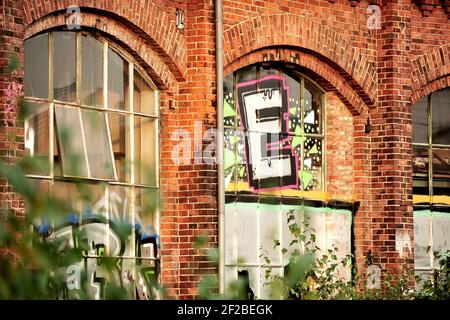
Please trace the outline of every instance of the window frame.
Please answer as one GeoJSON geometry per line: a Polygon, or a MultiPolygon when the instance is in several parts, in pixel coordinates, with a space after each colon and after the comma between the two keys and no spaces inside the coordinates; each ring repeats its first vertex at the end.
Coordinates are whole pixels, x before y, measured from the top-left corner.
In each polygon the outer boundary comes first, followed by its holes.
{"type": "MultiPolygon", "coordinates": [[[[305,83],[308,82],[320,96],[321,129],[320,133],[308,133],[304,131],[303,133],[306,138],[314,138],[322,141],[321,187],[309,191],[314,192],[320,192],[324,194],[326,190],[326,148],[327,142],[326,107],[327,103],[326,98],[326,91],[316,82],[306,75],[299,71],[289,67],[290,65],[276,63],[261,62],[251,65],[245,66],[227,75],[232,77],[232,90],[230,90],[237,115],[234,118],[234,124],[230,125],[224,124],[224,134],[231,129],[236,134],[246,132],[242,128],[239,119],[237,99],[238,93],[238,81],[237,73],[244,68],[256,66],[256,79],[261,79],[261,69],[265,70],[276,69],[277,71],[276,75],[286,75],[297,81],[300,87],[300,122],[304,128],[305,108],[305,83]]],[[[269,268],[280,269],[283,274],[284,268],[283,259],[284,255],[281,251],[282,247],[287,247],[284,243],[283,231],[285,227],[284,214],[280,214],[280,220],[276,226],[282,239],[277,239],[281,243],[276,247],[280,252],[281,258],[280,262],[274,262],[272,258],[268,264],[260,255],[259,252],[255,253],[257,257],[256,261],[248,262],[242,261],[238,251],[238,237],[236,227],[231,231],[231,239],[227,239],[235,250],[232,255],[236,255],[236,263],[228,261],[226,255],[221,262],[223,266],[224,273],[218,276],[226,283],[230,275],[227,270],[236,269],[236,273],[241,269],[246,269],[250,274],[249,268],[257,268],[258,274],[262,274],[261,271],[269,268]]],[[[267,192],[263,191],[250,194],[240,192],[237,187],[232,191],[224,191],[226,197],[234,198],[233,203],[236,205],[250,199],[255,199],[258,205],[269,204],[275,199],[279,199],[280,210],[284,205],[280,199],[300,199],[305,200],[305,192],[309,192],[299,185],[299,196],[290,196],[282,195],[276,192],[267,192]]],[[[254,222],[256,227],[255,231],[257,246],[259,248],[263,247],[264,242],[261,235],[261,215],[257,214],[254,222]]],[[[303,231],[306,213],[303,209],[295,213],[296,220],[303,231]]],[[[304,142],[302,142],[298,160],[302,166],[298,167],[300,171],[304,170],[304,142]]],[[[231,213],[225,213],[232,215],[229,219],[237,223],[237,211],[236,209],[231,213]]],[[[259,284],[259,292],[253,292],[257,296],[263,292],[262,286],[264,281],[262,278],[259,284]]],[[[238,172],[239,168],[236,164],[234,167],[234,178],[237,183],[238,172]]],[[[303,251],[306,249],[302,245],[299,249],[303,251]]],[[[292,131],[289,136],[296,136],[292,131]]],[[[224,233],[226,226],[221,226],[224,233]]]]}
{"type": "MultiPolygon", "coordinates": [[[[255,66],[256,68],[256,79],[260,79],[261,68],[268,70],[272,68],[277,70],[277,75],[281,75],[285,74],[298,81],[300,85],[301,119],[302,126],[304,123],[304,109],[305,111],[304,101],[305,81],[307,81],[321,94],[321,106],[320,104],[322,126],[321,127],[321,133],[316,134],[303,132],[305,137],[319,139],[322,141],[322,155],[321,178],[321,187],[310,191],[315,191],[326,192],[326,148],[327,140],[326,133],[327,129],[326,122],[326,92],[319,84],[303,73],[294,69],[288,67],[282,64],[272,63],[268,66],[264,65],[264,62],[260,62],[255,64],[246,66],[232,72],[228,76],[232,75],[233,83],[233,88],[232,92],[234,104],[237,109],[237,72],[244,68],[255,66]]],[[[228,125],[224,123],[224,133],[229,130],[233,130],[237,135],[237,131],[243,133],[244,131],[238,123],[238,115],[235,115],[234,125],[228,125]]],[[[302,171],[304,167],[304,143],[302,143],[299,159],[301,166],[300,171],[302,171]]],[[[238,166],[235,166],[234,176],[237,177],[238,166]]],[[[273,195],[265,194],[264,197],[270,197],[273,195]]],[[[235,195],[239,190],[235,189],[234,191],[235,195]]],[[[303,188],[298,191],[305,192],[303,188]]],[[[230,193],[228,190],[226,193],[230,193]]]]}
{"type": "MultiPolygon", "coordinates": [[[[428,206],[430,209],[431,214],[429,215],[428,242],[429,249],[428,251],[430,263],[430,267],[418,267],[414,266],[414,270],[420,272],[431,272],[440,268],[440,267],[436,262],[433,251],[434,242],[433,237],[433,222],[432,217],[434,202],[434,190],[435,182],[440,179],[436,177],[436,181],[433,180],[434,173],[433,162],[434,157],[433,150],[446,149],[450,150],[450,144],[441,144],[433,143],[433,101],[432,96],[438,91],[434,91],[421,99],[426,99],[427,129],[426,131],[427,135],[427,142],[414,142],[414,137],[412,140],[413,162],[414,162],[414,149],[417,147],[427,149],[427,161],[428,159],[427,173],[418,173],[414,172],[414,166],[412,171],[413,177],[413,188],[416,186],[420,187],[424,182],[428,182],[428,194],[422,196],[428,198],[428,206]]],[[[450,90],[450,86],[446,88],[442,88],[441,90],[450,90]]],[[[419,100],[412,107],[413,109],[420,100],[419,100]]],[[[414,122],[412,126],[414,136],[414,122]]],[[[449,179],[447,183],[450,183],[450,177],[449,179]]]]}
{"type": "MultiPolygon", "coordinates": [[[[49,167],[48,174],[26,174],[27,178],[34,183],[43,184],[48,187],[48,194],[53,196],[55,184],[61,182],[81,182],[86,185],[104,186],[104,191],[102,197],[106,198],[105,205],[106,219],[110,222],[110,189],[123,188],[130,200],[130,217],[133,226],[137,220],[138,209],[141,205],[137,200],[137,195],[149,191],[160,194],[160,178],[159,117],[159,103],[160,93],[158,88],[145,71],[139,64],[133,56],[104,36],[92,32],[61,30],[49,30],[36,34],[25,40],[41,35],[46,35],[48,39],[48,99],[29,96],[24,96],[24,101],[40,104],[47,104],[48,128],[48,163],[49,167]],[[56,129],[56,119],[55,110],[56,106],[67,108],[76,109],[81,119],[81,127],[84,147],[86,151],[86,143],[81,115],[83,111],[91,111],[98,112],[104,116],[110,147],[114,179],[95,178],[91,174],[87,177],[63,174],[55,176],[55,142],[57,145],[59,139],[55,137],[56,129]],[[55,62],[54,57],[54,32],[62,32],[73,32],[76,37],[76,102],[68,102],[54,99],[54,82],[53,75],[55,62]],[[84,35],[92,37],[102,43],[103,49],[102,55],[103,59],[103,107],[82,104],[82,58],[81,39],[84,35]],[[155,168],[151,170],[156,174],[154,184],[136,183],[135,166],[135,119],[147,119],[154,123],[154,140],[155,168]],[[121,110],[108,107],[108,48],[113,50],[122,58],[128,62],[128,78],[129,110],[121,110]],[[130,169],[129,178],[119,181],[114,155],[109,117],[110,114],[125,116],[125,129],[129,136],[127,143],[130,143],[130,169]],[[153,92],[153,106],[152,113],[134,112],[134,75],[136,71],[153,92]]],[[[160,249],[156,257],[139,257],[135,255],[109,256],[116,258],[133,260],[134,272],[139,261],[161,261],[160,249]]],[[[160,236],[160,209],[156,208],[154,214],[154,231],[160,236]]],[[[132,250],[136,253],[136,233],[132,231],[132,250]]],[[[82,218],[81,204],[79,202],[76,209],[78,217],[82,218]]],[[[85,258],[96,258],[99,256],[90,254],[85,258]]],[[[108,222],[105,227],[109,230],[110,226],[108,222]]],[[[105,253],[109,255],[109,247],[105,253]]],[[[74,196],[78,197],[78,191],[74,196]]],[[[85,153],[86,159],[89,155],[85,153]]]]}
{"type": "Polygon", "coordinates": [[[49,51],[49,68],[48,99],[25,96],[23,100],[41,104],[49,104],[48,110],[49,124],[49,175],[27,174],[27,177],[41,179],[57,179],[72,178],[100,182],[106,182],[126,186],[135,186],[139,187],[159,189],[160,172],[159,131],[159,91],[157,87],[144,70],[135,60],[132,56],[103,36],[94,35],[88,32],[83,32],[65,31],[75,33],[77,38],[77,59],[76,63],[77,67],[76,90],[77,102],[67,102],[59,100],[55,100],[53,94],[53,54],[54,50],[53,31],[43,33],[48,35],[49,51]],[[131,157],[130,161],[134,162],[134,130],[130,130],[134,125],[135,116],[151,119],[155,121],[155,132],[156,142],[155,146],[156,166],[155,170],[156,176],[156,181],[155,185],[139,184],[135,183],[134,170],[134,165],[131,169],[131,178],[129,182],[121,181],[117,181],[117,171],[114,165],[116,180],[69,175],[55,176],[54,171],[54,142],[53,137],[55,133],[55,123],[54,119],[55,105],[83,110],[99,111],[106,114],[106,122],[109,138],[111,141],[111,133],[108,115],[110,113],[128,116],[129,121],[131,157]],[[100,107],[85,105],[81,103],[81,39],[82,34],[87,34],[102,42],[104,47],[103,52],[103,85],[104,107],[100,107]],[[129,63],[129,78],[130,110],[120,110],[107,107],[108,99],[107,100],[108,90],[107,84],[108,78],[107,61],[107,54],[109,46],[129,63]],[[133,111],[134,106],[133,102],[134,96],[134,72],[135,68],[141,76],[146,81],[154,92],[154,98],[155,114],[149,114],[133,111]]]}

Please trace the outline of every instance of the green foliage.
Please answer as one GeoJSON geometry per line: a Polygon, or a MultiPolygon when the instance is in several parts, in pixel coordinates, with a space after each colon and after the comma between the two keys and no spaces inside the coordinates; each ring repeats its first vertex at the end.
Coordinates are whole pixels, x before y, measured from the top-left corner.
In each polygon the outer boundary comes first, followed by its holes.
{"type": "Polygon", "coordinates": [[[416,280],[420,287],[417,297],[420,299],[447,300],[450,299],[450,250],[442,252],[434,252],[435,259],[439,262],[440,268],[436,270],[434,270],[432,274],[424,279],[423,277],[417,276],[416,280]]]}
{"type": "MultiPolygon", "coordinates": [[[[287,222],[294,239],[287,248],[282,249],[283,256],[291,251],[283,276],[272,274],[270,270],[266,273],[266,281],[265,285],[270,287],[271,298],[278,299],[350,299],[354,300],[359,299],[407,300],[414,299],[450,299],[449,287],[450,275],[450,251],[442,253],[434,253],[440,264],[440,270],[435,270],[434,275],[425,280],[415,277],[420,288],[416,289],[412,288],[412,284],[414,277],[414,270],[409,270],[407,264],[402,271],[395,274],[384,272],[380,273],[380,287],[366,285],[374,274],[361,275],[353,264],[354,258],[352,254],[342,257],[338,256],[338,248],[334,246],[323,253],[315,244],[316,240],[315,231],[311,228],[307,217],[300,226],[295,219],[295,215],[292,210],[288,215],[287,222]],[[347,271],[347,276],[341,274],[347,271]]],[[[373,264],[374,255],[370,252],[365,261],[368,266],[373,264]]],[[[268,265],[270,261],[266,251],[261,256],[268,265]]],[[[280,245],[280,241],[274,240],[275,247],[280,245]]]]}
{"type": "MultiPolygon", "coordinates": [[[[6,204],[2,203],[2,211],[0,217],[0,299],[91,299],[92,295],[88,294],[87,286],[89,281],[81,281],[79,290],[75,289],[68,292],[67,282],[70,275],[68,267],[87,261],[88,243],[80,240],[86,239],[85,230],[76,229],[74,236],[78,244],[73,247],[67,245],[66,240],[61,238],[42,237],[33,227],[38,222],[51,221],[56,225],[61,225],[69,214],[74,212],[66,204],[50,196],[43,196],[25,176],[25,172],[38,164],[30,158],[23,158],[14,165],[6,165],[0,161],[0,177],[5,178],[10,186],[25,202],[27,206],[27,211],[25,215],[19,215],[11,209],[3,208],[6,204]]],[[[120,286],[120,282],[114,275],[117,271],[118,259],[106,256],[97,257],[97,264],[101,266],[102,277],[106,279],[105,289],[101,298],[108,299],[129,299],[132,295],[134,289],[120,286]]],[[[118,235],[124,242],[129,237],[131,230],[130,226],[118,225],[116,229],[118,235]]],[[[89,279],[83,269],[80,279],[89,279]]],[[[90,195],[86,192],[84,196],[88,202],[90,195]]],[[[85,187],[80,183],[79,188],[85,187]]]]}

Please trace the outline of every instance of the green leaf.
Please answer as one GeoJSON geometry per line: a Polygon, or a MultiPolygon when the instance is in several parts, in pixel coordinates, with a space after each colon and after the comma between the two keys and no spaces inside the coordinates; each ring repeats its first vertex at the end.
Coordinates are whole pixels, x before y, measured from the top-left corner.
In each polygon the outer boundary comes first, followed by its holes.
{"type": "Polygon", "coordinates": [[[225,98],[224,101],[224,117],[233,117],[237,115],[236,112],[225,98]]]}

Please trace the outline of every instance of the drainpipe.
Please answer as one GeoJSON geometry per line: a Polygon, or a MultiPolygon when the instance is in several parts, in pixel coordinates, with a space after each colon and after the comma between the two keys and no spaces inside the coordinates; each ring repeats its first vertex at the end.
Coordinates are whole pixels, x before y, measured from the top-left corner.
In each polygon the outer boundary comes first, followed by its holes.
{"type": "Polygon", "coordinates": [[[225,198],[224,175],[224,147],[223,143],[224,137],[223,114],[223,49],[222,28],[223,24],[222,19],[222,0],[215,0],[215,31],[216,53],[216,86],[217,138],[217,148],[216,152],[218,161],[217,160],[218,176],[218,228],[219,266],[219,293],[224,294],[225,254],[225,240],[224,233],[225,223],[224,214],[225,198]]]}

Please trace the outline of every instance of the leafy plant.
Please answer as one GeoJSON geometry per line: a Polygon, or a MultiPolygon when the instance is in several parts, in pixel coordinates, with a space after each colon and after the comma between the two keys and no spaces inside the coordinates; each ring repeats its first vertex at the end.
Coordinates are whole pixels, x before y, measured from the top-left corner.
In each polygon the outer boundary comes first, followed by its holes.
{"type": "MultiPolygon", "coordinates": [[[[294,238],[287,248],[281,249],[283,255],[290,253],[283,275],[273,274],[270,267],[265,275],[266,281],[265,285],[269,287],[272,299],[350,299],[354,300],[361,299],[407,300],[424,298],[433,299],[448,299],[450,295],[449,289],[450,273],[450,251],[435,254],[441,266],[439,270],[435,270],[433,277],[426,280],[421,280],[421,288],[415,290],[411,288],[412,279],[414,279],[414,271],[409,269],[407,264],[400,272],[393,274],[381,271],[378,275],[371,274],[361,275],[353,264],[354,258],[352,254],[348,254],[342,257],[339,256],[338,248],[334,246],[324,252],[316,245],[315,231],[310,225],[308,217],[299,225],[296,221],[294,211],[289,211],[287,219],[289,229],[294,238]],[[375,275],[380,277],[380,286],[375,286],[367,281],[374,281],[375,275]]],[[[265,260],[266,264],[270,264],[270,259],[267,252],[263,250],[261,257],[265,260]]],[[[366,259],[367,266],[373,265],[373,255],[371,251],[366,259]]],[[[278,247],[281,243],[275,239],[274,248],[278,247]]],[[[419,277],[415,280],[419,283],[419,277]]]]}

